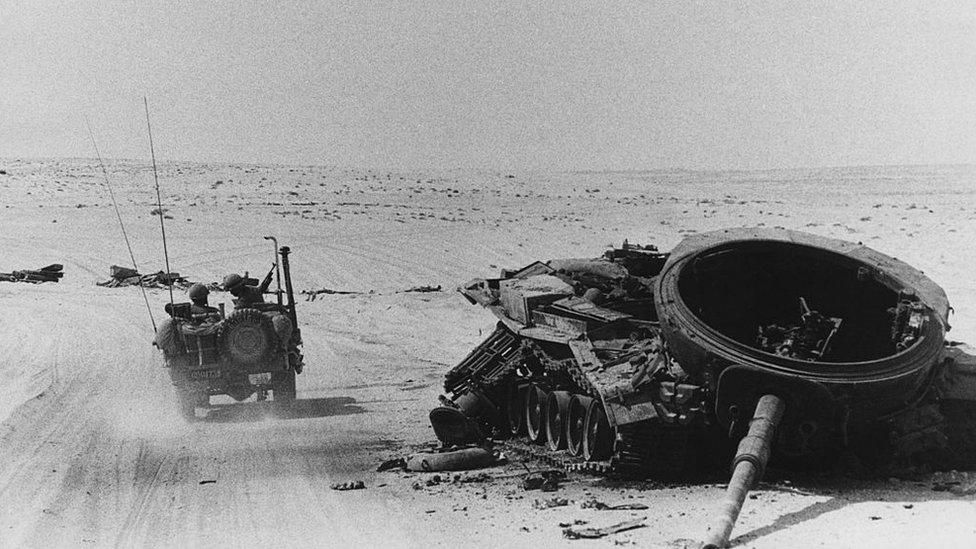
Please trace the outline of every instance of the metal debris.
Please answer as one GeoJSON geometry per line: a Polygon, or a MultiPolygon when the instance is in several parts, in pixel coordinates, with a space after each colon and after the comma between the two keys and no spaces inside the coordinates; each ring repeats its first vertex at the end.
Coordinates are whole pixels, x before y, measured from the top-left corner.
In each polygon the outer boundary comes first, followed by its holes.
{"type": "Polygon", "coordinates": [[[611,510],[644,510],[649,508],[647,505],[639,503],[628,503],[613,505],[609,505],[595,499],[591,499],[580,503],[580,509],[611,510]]]}
{"type": "Polygon", "coordinates": [[[522,479],[522,488],[525,490],[540,490],[544,492],[549,492],[556,491],[559,487],[559,482],[566,478],[565,472],[557,469],[529,473],[522,479]]]}
{"type": "MultiPolygon", "coordinates": [[[[155,288],[164,288],[171,285],[185,290],[194,283],[175,272],[167,273],[163,271],[145,275],[138,273],[135,269],[113,265],[110,269],[110,279],[103,282],[97,282],[96,285],[111,288],[127,286],[140,286],[155,288]]],[[[216,282],[205,285],[211,291],[220,291],[220,285],[216,282]]]]}
{"type": "Polygon", "coordinates": [[[541,510],[559,507],[568,506],[569,500],[565,498],[554,497],[543,500],[534,500],[533,505],[533,509],[541,510]]]}
{"type": "Polygon", "coordinates": [[[16,270],[9,273],[0,273],[0,281],[37,283],[48,282],[59,282],[63,275],[63,266],[60,264],[53,264],[36,270],[16,270]]]}
{"type": "Polygon", "coordinates": [[[626,521],[609,526],[600,528],[577,528],[569,527],[563,529],[563,536],[569,539],[595,539],[604,537],[613,534],[647,526],[644,522],[645,518],[626,521]]]}
{"type": "Polygon", "coordinates": [[[365,489],[365,485],[364,481],[359,480],[353,481],[331,484],[331,489],[341,491],[354,490],[365,489]]]}

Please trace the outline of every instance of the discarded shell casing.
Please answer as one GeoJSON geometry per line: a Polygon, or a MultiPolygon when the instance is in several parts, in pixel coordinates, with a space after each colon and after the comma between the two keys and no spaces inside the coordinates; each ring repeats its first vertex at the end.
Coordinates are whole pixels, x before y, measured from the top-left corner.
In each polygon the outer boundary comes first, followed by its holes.
{"type": "Polygon", "coordinates": [[[767,394],[759,399],[746,436],[740,442],[733,463],[732,477],[728,485],[725,497],[706,534],[703,544],[703,549],[717,549],[726,547],[733,528],[748,492],[762,476],[770,454],[770,449],[775,431],[785,411],[785,403],[778,396],[767,394]]]}

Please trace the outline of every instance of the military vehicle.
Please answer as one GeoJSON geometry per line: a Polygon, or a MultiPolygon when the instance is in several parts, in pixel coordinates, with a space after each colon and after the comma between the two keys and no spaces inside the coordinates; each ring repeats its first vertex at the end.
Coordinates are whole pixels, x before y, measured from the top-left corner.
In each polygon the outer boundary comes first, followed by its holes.
{"type": "MultiPolygon", "coordinates": [[[[651,246],[624,245],[595,259],[550,260],[503,272],[499,278],[472,280],[458,290],[472,302],[489,308],[499,319],[496,330],[446,375],[444,404],[463,413],[483,437],[523,436],[546,446],[555,460],[615,474],[664,477],[701,467],[734,462],[729,497],[709,535],[712,547],[724,545],[747,490],[759,479],[771,454],[785,467],[823,467],[847,451],[878,467],[951,459],[955,443],[946,427],[944,399],[948,354],[971,366],[972,359],[944,341],[950,308],[944,291],[917,269],[862,245],[784,229],[740,228],[690,236],[667,254],[651,246]]],[[[431,412],[432,424],[444,417],[443,408],[431,412]]]]}
{"type": "Polygon", "coordinates": [[[246,303],[236,299],[233,311],[226,315],[222,303],[218,310],[202,310],[190,303],[166,304],[169,317],[159,325],[155,344],[162,350],[176,394],[179,411],[188,420],[196,419],[196,409],[209,406],[211,396],[225,394],[240,402],[257,393],[259,400],[265,399],[270,391],[275,402],[292,402],[296,397],[296,375],[303,371],[302,341],[297,319],[295,301],[290,272],[289,246],[278,247],[275,240],[275,260],[272,269],[277,275],[276,300],[270,303],[246,303]],[[282,289],[282,272],[285,285],[282,289]]]}

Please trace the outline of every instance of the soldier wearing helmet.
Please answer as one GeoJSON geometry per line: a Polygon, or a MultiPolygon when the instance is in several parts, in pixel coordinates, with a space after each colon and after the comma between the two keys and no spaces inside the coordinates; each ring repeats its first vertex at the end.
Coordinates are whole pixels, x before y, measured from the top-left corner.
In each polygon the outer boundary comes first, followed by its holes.
{"type": "Polygon", "coordinates": [[[209,306],[208,301],[209,289],[204,285],[200,283],[194,283],[188,290],[188,296],[191,300],[191,314],[196,315],[205,315],[219,313],[219,309],[209,306]]]}
{"type": "Polygon", "coordinates": [[[273,268],[262,282],[260,286],[254,286],[246,284],[243,277],[235,273],[231,273],[224,277],[222,286],[225,290],[230,292],[236,299],[235,306],[240,307],[246,307],[253,304],[265,302],[263,295],[270,285],[273,268]]]}

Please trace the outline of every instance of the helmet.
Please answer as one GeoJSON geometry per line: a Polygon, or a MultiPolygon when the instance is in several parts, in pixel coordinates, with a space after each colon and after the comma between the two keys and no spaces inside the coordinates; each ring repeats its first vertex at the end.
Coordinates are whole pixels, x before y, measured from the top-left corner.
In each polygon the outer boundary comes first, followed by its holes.
{"type": "Polygon", "coordinates": [[[243,283],[243,278],[239,275],[235,273],[225,275],[222,285],[225,290],[230,290],[239,286],[243,283]]]}
{"type": "Polygon", "coordinates": [[[200,283],[193,283],[188,290],[188,295],[191,300],[195,301],[199,300],[204,299],[209,295],[209,289],[204,285],[200,283]]]}

